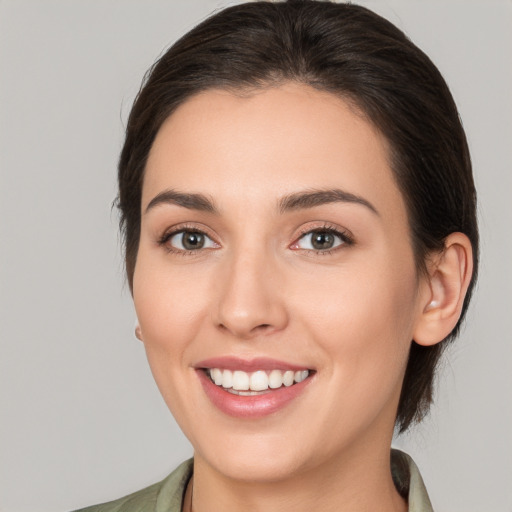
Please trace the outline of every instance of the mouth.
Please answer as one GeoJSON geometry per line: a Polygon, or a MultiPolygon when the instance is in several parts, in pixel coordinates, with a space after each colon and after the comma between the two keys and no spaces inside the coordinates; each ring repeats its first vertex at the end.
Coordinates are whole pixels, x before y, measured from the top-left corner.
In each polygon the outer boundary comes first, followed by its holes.
{"type": "Polygon", "coordinates": [[[266,370],[261,369],[253,372],[248,372],[241,370],[234,370],[218,368],[207,368],[203,370],[213,383],[217,386],[232,394],[239,396],[256,396],[268,393],[283,387],[290,387],[302,382],[309,377],[310,373],[309,369],[295,370],[278,370],[280,369],[266,370]]]}
{"type": "Polygon", "coordinates": [[[316,370],[265,358],[260,358],[249,361],[231,357],[223,357],[201,362],[195,366],[196,372],[206,395],[214,406],[222,412],[232,417],[254,419],[276,413],[291,404],[299,402],[309,384],[314,380],[316,370]]]}

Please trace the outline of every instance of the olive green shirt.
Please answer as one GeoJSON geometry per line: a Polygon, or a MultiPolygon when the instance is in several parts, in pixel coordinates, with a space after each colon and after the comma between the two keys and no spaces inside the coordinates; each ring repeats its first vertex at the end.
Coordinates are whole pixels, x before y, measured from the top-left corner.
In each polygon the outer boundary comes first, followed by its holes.
{"type": "MultiPolygon", "coordinates": [[[[81,509],[75,512],[181,512],[184,494],[193,470],[193,460],[191,459],[182,464],[166,478],[160,482],[117,500],[94,506],[81,509]]],[[[393,449],[391,455],[391,468],[394,482],[400,493],[408,499],[408,512],[434,512],[418,468],[409,456],[403,452],[393,449]]]]}

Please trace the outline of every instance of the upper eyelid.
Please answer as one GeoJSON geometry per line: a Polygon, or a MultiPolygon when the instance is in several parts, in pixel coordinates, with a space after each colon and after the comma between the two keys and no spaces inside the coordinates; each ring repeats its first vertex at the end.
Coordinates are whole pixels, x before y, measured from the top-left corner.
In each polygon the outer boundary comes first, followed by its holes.
{"type": "Polygon", "coordinates": [[[208,250],[217,249],[214,247],[203,247],[196,249],[182,249],[173,246],[169,243],[173,238],[181,233],[190,232],[200,233],[209,239],[215,245],[220,247],[220,244],[204,229],[199,228],[195,226],[176,225],[165,230],[163,234],[157,238],[156,243],[158,246],[165,247],[168,252],[181,255],[192,255],[200,252],[204,250],[208,250]]]}
{"type": "MultiPolygon", "coordinates": [[[[343,239],[348,239],[353,243],[354,237],[351,231],[339,225],[326,221],[310,221],[301,227],[292,238],[291,244],[293,244],[306,235],[318,231],[328,231],[338,235],[343,239]],[[307,225],[313,223],[317,225],[307,225]]],[[[205,235],[217,244],[221,245],[220,238],[214,234],[209,228],[201,223],[195,223],[186,222],[179,223],[166,229],[157,239],[161,244],[164,239],[167,241],[173,236],[182,232],[198,232],[205,235]]],[[[287,242],[287,246],[291,243],[287,242]]]]}
{"type": "Polygon", "coordinates": [[[352,232],[348,229],[339,225],[334,224],[329,222],[322,222],[321,224],[314,226],[303,226],[299,231],[298,235],[296,235],[295,240],[297,240],[301,237],[307,234],[317,231],[327,231],[335,233],[352,240],[354,239],[352,232]]]}
{"type": "MultiPolygon", "coordinates": [[[[340,240],[342,242],[337,246],[344,245],[353,245],[353,239],[349,235],[344,233],[337,230],[327,229],[315,229],[307,232],[297,238],[291,245],[296,246],[302,240],[316,232],[326,232],[332,235],[340,240]]],[[[311,249],[302,249],[305,250],[313,250],[311,249]]]]}
{"type": "Polygon", "coordinates": [[[184,232],[198,232],[207,236],[218,243],[215,236],[212,235],[211,231],[205,226],[204,228],[200,223],[200,225],[185,223],[181,224],[181,223],[170,227],[166,229],[163,233],[159,238],[169,238],[179,233],[184,232]]]}

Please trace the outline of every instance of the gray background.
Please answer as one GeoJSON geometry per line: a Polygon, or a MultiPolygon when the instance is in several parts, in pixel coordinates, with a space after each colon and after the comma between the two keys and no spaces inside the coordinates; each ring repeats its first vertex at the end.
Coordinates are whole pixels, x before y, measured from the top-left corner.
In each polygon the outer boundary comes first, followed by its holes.
{"type": "MultiPolygon", "coordinates": [[[[192,452],[160,397],[147,366],[142,345],[133,337],[134,313],[123,277],[116,226],[117,216],[110,206],[115,194],[115,169],[125,119],[144,72],[161,50],[219,6],[229,4],[225,1],[99,0],[0,0],[0,414],[0,510],[4,512],[57,512],[118,497],[160,479],[192,452]]],[[[480,199],[479,217],[482,234],[482,274],[464,332],[448,356],[440,374],[437,403],[429,420],[395,443],[410,452],[419,464],[437,512],[512,511],[512,324],[512,195],[511,149],[512,140],[511,1],[467,1],[369,0],[363,2],[401,27],[429,54],[445,76],[457,100],[470,143],[480,199]]]]}

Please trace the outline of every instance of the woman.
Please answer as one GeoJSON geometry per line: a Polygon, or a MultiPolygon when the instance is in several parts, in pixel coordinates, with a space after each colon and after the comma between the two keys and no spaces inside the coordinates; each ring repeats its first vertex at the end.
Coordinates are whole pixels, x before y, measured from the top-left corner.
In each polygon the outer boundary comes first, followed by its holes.
{"type": "Polygon", "coordinates": [[[433,375],[444,347],[457,333],[469,301],[476,274],[478,247],[475,195],[467,144],[450,91],[431,61],[390,23],[359,6],[311,1],[279,3],[255,2],[224,9],[184,36],[154,65],[133,106],[119,165],[119,205],[124,236],[127,274],[139,322],[135,332],[144,344],[153,375],[166,402],[194,449],[194,457],[158,484],[111,503],[87,509],[107,511],[354,510],[432,510],[416,466],[406,454],[389,450],[395,425],[402,432],[425,415],[432,400],[433,375]]]}

